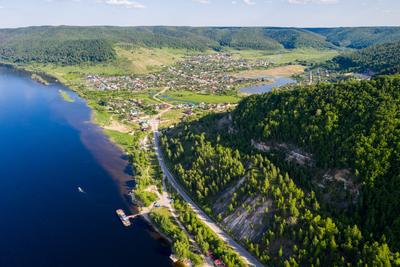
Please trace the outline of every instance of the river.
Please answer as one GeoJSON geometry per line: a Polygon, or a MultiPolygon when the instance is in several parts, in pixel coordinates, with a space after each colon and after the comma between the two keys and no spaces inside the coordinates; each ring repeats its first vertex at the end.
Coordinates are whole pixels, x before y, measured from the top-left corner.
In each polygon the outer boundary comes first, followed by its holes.
{"type": "Polygon", "coordinates": [[[100,128],[90,122],[91,112],[84,101],[73,92],[59,84],[42,85],[34,81],[26,74],[0,66],[0,265],[5,267],[32,266],[54,267],[63,266],[171,266],[169,245],[158,237],[147,223],[140,218],[135,219],[131,228],[124,228],[115,213],[118,208],[128,209],[122,193],[129,186],[130,174],[129,166],[122,152],[107,139],[100,128]],[[63,90],[75,100],[72,104],[62,99],[58,90],[63,90]],[[85,193],[79,192],[78,187],[82,188],[85,193]]]}
{"type": "Polygon", "coordinates": [[[281,87],[287,85],[296,83],[296,80],[292,78],[288,77],[283,77],[285,76],[280,77],[276,76],[278,77],[268,77],[268,78],[273,80],[273,82],[267,84],[255,85],[243,88],[239,90],[241,93],[252,94],[261,94],[269,92],[271,92],[273,88],[276,88],[281,87]]]}

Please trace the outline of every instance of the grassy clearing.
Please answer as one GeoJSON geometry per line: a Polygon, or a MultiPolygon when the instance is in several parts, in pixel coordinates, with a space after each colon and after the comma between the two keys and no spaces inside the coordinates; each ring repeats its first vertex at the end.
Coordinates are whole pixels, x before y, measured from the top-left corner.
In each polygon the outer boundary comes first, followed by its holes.
{"type": "Polygon", "coordinates": [[[121,146],[126,151],[132,147],[134,143],[133,144],[134,141],[132,137],[129,133],[125,133],[113,130],[105,129],[104,131],[110,138],[113,142],[121,146]]]}
{"type": "Polygon", "coordinates": [[[238,58],[242,58],[252,60],[262,59],[266,60],[270,60],[272,63],[280,65],[299,62],[316,63],[323,62],[330,59],[339,54],[339,52],[335,50],[329,50],[307,49],[294,49],[292,50],[271,51],[249,50],[239,50],[241,51],[234,50],[230,51],[234,56],[238,58]]]}
{"type": "Polygon", "coordinates": [[[126,47],[121,46],[117,46],[116,49],[118,59],[117,59],[119,68],[126,72],[136,74],[142,74],[156,71],[161,69],[162,65],[163,66],[171,65],[182,59],[187,55],[194,53],[188,50],[181,49],[163,48],[153,48],[133,47],[130,49],[126,47]]]}
{"type": "Polygon", "coordinates": [[[240,98],[234,95],[218,95],[202,94],[189,91],[174,91],[170,90],[172,91],[167,91],[166,94],[161,96],[163,99],[171,103],[188,102],[196,104],[201,103],[201,102],[213,104],[222,103],[236,103],[240,101],[240,98]]]}
{"type": "Polygon", "coordinates": [[[106,111],[100,106],[92,101],[88,101],[90,102],[88,103],[92,110],[92,121],[96,124],[102,127],[110,124],[112,119],[111,116],[111,114],[106,111]]]}
{"type": "Polygon", "coordinates": [[[184,114],[183,115],[183,110],[179,109],[172,109],[162,115],[161,119],[160,128],[166,128],[172,125],[179,123],[184,114]]]}
{"type": "Polygon", "coordinates": [[[75,102],[75,100],[66,92],[62,90],[59,90],[60,97],[61,96],[64,100],[64,101],[72,103],[73,102],[75,102]]]}
{"type": "Polygon", "coordinates": [[[151,192],[140,190],[135,190],[135,196],[141,203],[142,201],[143,206],[147,207],[149,206],[158,199],[157,195],[153,192],[151,192]]]}

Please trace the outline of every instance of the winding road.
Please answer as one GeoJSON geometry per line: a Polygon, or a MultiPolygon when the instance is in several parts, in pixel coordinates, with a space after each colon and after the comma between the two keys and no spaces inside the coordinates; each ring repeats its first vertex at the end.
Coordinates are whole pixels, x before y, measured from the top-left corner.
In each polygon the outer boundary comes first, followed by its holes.
{"type": "Polygon", "coordinates": [[[265,266],[261,263],[252,255],[225,232],[194,202],[184,190],[171,173],[168,169],[165,163],[161,149],[159,139],[160,134],[158,128],[161,116],[172,108],[172,105],[161,100],[157,98],[158,94],[165,92],[166,89],[153,96],[153,98],[169,106],[168,108],[162,111],[158,114],[151,120],[151,124],[154,135],[154,149],[156,153],[160,166],[165,176],[171,184],[175,189],[189,205],[192,209],[197,215],[199,219],[203,221],[219,238],[232,247],[232,249],[240,255],[245,261],[249,266],[261,267],[265,266]]]}

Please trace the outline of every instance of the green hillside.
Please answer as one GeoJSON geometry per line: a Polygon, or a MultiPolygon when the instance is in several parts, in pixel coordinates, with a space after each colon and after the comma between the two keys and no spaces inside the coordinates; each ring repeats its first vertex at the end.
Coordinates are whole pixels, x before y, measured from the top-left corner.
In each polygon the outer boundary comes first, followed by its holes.
{"type": "MultiPolygon", "coordinates": [[[[392,201],[394,196],[399,195],[398,188],[393,185],[400,183],[399,177],[400,171],[400,123],[398,109],[400,105],[400,79],[383,78],[369,82],[354,82],[322,85],[289,91],[285,91],[248,98],[242,101],[234,114],[234,123],[240,133],[247,140],[252,139],[267,141],[276,144],[280,143],[293,144],[312,155],[318,168],[323,169],[350,169],[354,174],[354,183],[363,184],[364,186],[359,208],[360,223],[378,237],[384,234],[389,237],[391,244],[396,250],[400,250],[400,216],[394,211],[400,209],[400,201],[392,201]]],[[[305,175],[302,182],[307,183],[305,175]]]]}
{"type": "Polygon", "coordinates": [[[306,30],[300,29],[294,29],[274,28],[272,29],[264,29],[264,34],[269,37],[277,41],[281,44],[287,49],[302,48],[320,48],[318,49],[334,48],[335,46],[327,42],[324,37],[306,30]]]}
{"type": "Polygon", "coordinates": [[[157,47],[162,46],[166,46],[182,48],[204,49],[214,44],[211,41],[191,33],[184,28],[174,27],[126,27],[104,26],[85,27],[65,26],[44,26],[40,27],[33,27],[13,29],[4,29],[0,30],[0,43],[5,43],[19,41],[31,41],[35,42],[40,40],[44,41],[55,40],[61,41],[72,40],[83,40],[103,39],[114,43],[118,42],[152,46],[157,47]]]}
{"type": "Polygon", "coordinates": [[[172,164],[175,174],[191,195],[213,216],[263,262],[269,266],[399,266],[400,254],[392,252],[400,250],[400,217],[396,211],[400,210],[399,194],[400,172],[400,119],[398,109],[400,102],[400,79],[382,78],[375,81],[328,84],[278,91],[268,94],[246,97],[230,115],[214,115],[181,125],[167,131],[162,139],[165,154],[172,164]]]}
{"type": "Polygon", "coordinates": [[[373,46],[357,51],[350,53],[343,54],[334,58],[333,61],[338,64],[340,69],[352,71],[361,72],[372,71],[378,74],[394,74],[400,72],[400,41],[395,43],[390,43],[377,45],[373,46]]]}

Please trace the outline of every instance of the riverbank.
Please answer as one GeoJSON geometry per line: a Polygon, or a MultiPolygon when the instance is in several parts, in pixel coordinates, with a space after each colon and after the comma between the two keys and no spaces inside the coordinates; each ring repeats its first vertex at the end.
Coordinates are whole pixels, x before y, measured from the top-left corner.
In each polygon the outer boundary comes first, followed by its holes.
{"type": "MultiPolygon", "coordinates": [[[[59,77],[52,73],[43,73],[40,71],[34,70],[30,65],[26,66],[1,62],[0,65],[22,72],[27,76],[31,78],[39,74],[44,76],[52,82],[56,82],[70,89],[79,95],[78,96],[85,100],[86,105],[91,109],[91,122],[101,128],[104,134],[108,139],[111,142],[128,158],[130,157],[130,143],[125,142],[128,138],[132,138],[133,143],[133,137],[131,133],[136,130],[133,126],[129,126],[117,121],[109,114],[100,108],[93,99],[88,99],[79,86],[74,85],[59,77]],[[123,124],[124,131],[119,131],[123,124]],[[118,124],[118,129],[112,127],[118,124]],[[110,127],[106,126],[110,122],[110,127]]],[[[120,193],[131,213],[138,213],[138,207],[134,204],[132,202],[129,196],[133,188],[133,184],[135,183],[135,178],[131,175],[129,179],[127,176],[120,176],[112,175],[117,183],[120,193]]],[[[170,238],[160,231],[148,216],[142,216],[154,229],[160,236],[171,244],[172,242],[170,238]]],[[[66,102],[72,102],[73,100],[65,91],[59,90],[60,95],[66,102]]]]}
{"type": "Polygon", "coordinates": [[[134,261],[139,265],[154,266],[172,266],[169,257],[171,250],[167,242],[156,241],[154,231],[144,219],[138,217],[129,229],[123,227],[115,214],[115,209],[122,208],[129,211],[111,174],[116,170],[123,174],[127,163],[120,150],[116,148],[102,132],[99,127],[89,122],[91,111],[86,104],[77,94],[61,85],[55,83],[45,86],[30,79],[30,75],[1,66],[0,75],[0,86],[1,120],[3,140],[1,157],[4,168],[0,168],[3,192],[1,196],[2,210],[9,215],[1,221],[3,241],[0,245],[3,251],[2,262],[5,266],[24,266],[29,265],[49,267],[61,264],[77,266],[106,265],[125,266],[134,261]],[[75,99],[75,103],[67,103],[59,96],[59,90],[63,90],[75,99]],[[40,156],[32,157],[30,151],[41,151],[40,156]],[[24,209],[28,200],[30,209],[24,209]],[[25,240],[22,246],[18,240],[25,240]],[[31,223],[25,223],[27,217],[31,223]],[[104,160],[110,165],[103,165],[104,160]]]}

